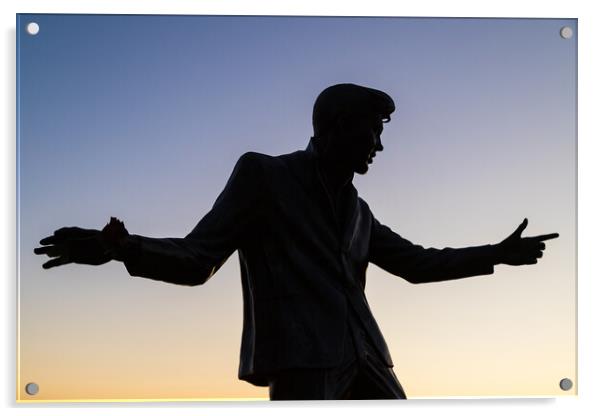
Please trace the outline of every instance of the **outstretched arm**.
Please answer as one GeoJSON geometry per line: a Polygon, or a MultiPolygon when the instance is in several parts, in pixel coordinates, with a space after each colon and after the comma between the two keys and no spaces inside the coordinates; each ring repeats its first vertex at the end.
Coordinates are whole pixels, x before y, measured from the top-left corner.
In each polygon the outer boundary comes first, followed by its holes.
{"type": "Polygon", "coordinates": [[[533,237],[520,237],[527,224],[527,220],[523,221],[516,231],[503,241],[497,244],[460,248],[427,248],[414,244],[400,236],[373,218],[373,223],[370,247],[370,261],[387,271],[398,276],[402,277],[412,283],[423,283],[449,280],[480,275],[486,275],[494,273],[494,265],[499,264],[520,265],[537,263],[537,259],[542,257],[545,247],[544,240],[558,237],[557,233],[533,237]]]}
{"type": "Polygon", "coordinates": [[[53,235],[40,241],[41,247],[34,249],[34,253],[47,255],[53,258],[42,265],[46,269],[72,263],[90,265],[100,265],[113,260],[120,261],[124,263],[130,275],[150,278],[171,283],[191,286],[204,283],[223,263],[232,252],[212,248],[203,249],[203,241],[192,238],[153,238],[129,234],[121,221],[111,217],[110,223],[105,226],[102,231],[85,229],[77,227],[65,227],[55,231],[53,235]],[[121,228],[123,234],[114,240],[107,231],[112,229],[121,228]]]}
{"type": "Polygon", "coordinates": [[[53,258],[42,266],[46,268],[72,263],[96,265],[103,264],[111,260],[122,261],[131,275],[185,285],[197,285],[203,283],[216,272],[238,246],[253,227],[262,211],[261,207],[263,190],[260,165],[256,154],[247,153],[240,158],[226,186],[217,199],[213,207],[185,238],[154,238],[129,234],[121,222],[113,218],[102,231],[69,227],[58,229],[53,235],[40,241],[43,246],[34,250],[35,254],[45,254],[53,258]]]}

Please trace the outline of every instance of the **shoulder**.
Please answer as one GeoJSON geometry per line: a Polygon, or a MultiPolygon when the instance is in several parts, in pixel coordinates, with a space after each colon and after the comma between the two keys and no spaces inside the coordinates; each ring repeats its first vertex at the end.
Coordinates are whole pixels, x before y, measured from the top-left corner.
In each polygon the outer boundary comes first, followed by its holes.
{"type": "Polygon", "coordinates": [[[256,152],[246,152],[240,156],[235,165],[233,173],[237,175],[246,175],[248,180],[252,177],[262,176],[266,170],[268,170],[273,163],[272,159],[275,157],[256,152]]]}
{"type": "Polygon", "coordinates": [[[248,168],[261,169],[264,171],[271,171],[281,169],[286,169],[293,165],[301,164],[306,161],[307,157],[304,151],[296,151],[291,153],[278,155],[275,156],[249,151],[240,156],[237,162],[237,166],[248,168]]]}
{"type": "Polygon", "coordinates": [[[236,164],[238,166],[254,166],[258,167],[264,165],[269,164],[271,159],[274,157],[262,153],[254,152],[249,151],[241,155],[238,160],[236,164]]]}

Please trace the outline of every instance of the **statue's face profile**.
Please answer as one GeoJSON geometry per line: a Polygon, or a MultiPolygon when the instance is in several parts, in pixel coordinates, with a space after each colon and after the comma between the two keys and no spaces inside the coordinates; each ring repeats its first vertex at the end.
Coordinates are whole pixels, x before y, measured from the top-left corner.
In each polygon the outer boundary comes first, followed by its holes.
{"type": "Polygon", "coordinates": [[[335,134],[334,145],[342,163],[358,174],[365,174],[369,169],[369,165],[372,163],[376,153],[383,150],[380,136],[383,130],[383,123],[380,117],[373,115],[366,115],[347,115],[340,118],[335,134]]]}

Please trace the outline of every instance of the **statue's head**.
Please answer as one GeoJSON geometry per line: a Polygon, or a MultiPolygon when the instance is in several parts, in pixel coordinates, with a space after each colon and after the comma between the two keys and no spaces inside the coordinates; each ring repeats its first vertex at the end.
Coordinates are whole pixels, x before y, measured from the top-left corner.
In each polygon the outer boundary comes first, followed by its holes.
{"type": "Polygon", "coordinates": [[[368,171],[369,165],[377,152],[383,150],[380,136],[383,130],[383,123],[390,121],[390,115],[395,111],[395,104],[391,97],[382,91],[348,83],[330,86],[321,92],[315,101],[312,120],[313,122],[314,136],[317,140],[320,152],[327,155],[330,160],[334,160],[341,165],[352,170],[356,173],[364,174],[368,171]]]}

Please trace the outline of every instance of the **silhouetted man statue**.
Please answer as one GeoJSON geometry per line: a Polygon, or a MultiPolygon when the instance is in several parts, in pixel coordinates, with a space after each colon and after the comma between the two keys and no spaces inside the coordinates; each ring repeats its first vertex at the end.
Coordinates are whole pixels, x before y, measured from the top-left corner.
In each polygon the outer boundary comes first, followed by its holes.
{"type": "Polygon", "coordinates": [[[224,189],[211,209],[185,238],[152,238],[129,234],[122,223],[114,218],[100,231],[69,227],[56,230],[53,235],[42,240],[34,252],[54,257],[42,266],[46,268],[72,263],[98,265],[114,260],[123,262],[129,274],[182,285],[201,285],[211,277],[236,249],[239,253],[244,303],[244,317],[239,372],[239,378],[258,386],[268,386],[271,400],[336,399],[402,399],[407,397],[392,370],[393,364],[386,344],[364,296],[366,267],[372,263],[413,283],[435,282],[493,273],[495,264],[523,265],[535,264],[545,248],[544,241],[559,236],[555,234],[524,238],[520,236],[527,225],[526,219],[509,237],[497,244],[462,248],[426,249],[403,238],[378,221],[352,185],[354,173],[365,174],[376,153],[383,150],[380,137],[384,126],[395,109],[393,100],[385,92],[352,84],[339,84],[327,88],[318,96],[313,109],[314,134],[306,150],[275,156],[249,152],[240,157],[224,189]]]}

